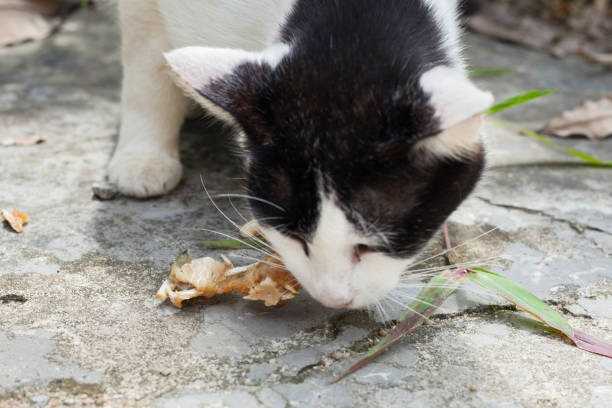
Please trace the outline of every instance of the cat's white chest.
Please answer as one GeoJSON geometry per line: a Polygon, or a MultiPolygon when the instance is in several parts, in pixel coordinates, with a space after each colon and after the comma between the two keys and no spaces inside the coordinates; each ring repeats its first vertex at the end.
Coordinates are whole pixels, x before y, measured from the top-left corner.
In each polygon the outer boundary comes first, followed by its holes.
{"type": "Polygon", "coordinates": [[[164,19],[169,40],[173,48],[188,46],[198,46],[240,48],[249,51],[258,51],[266,47],[277,39],[280,28],[284,21],[295,0],[241,0],[237,1],[215,0],[158,0],[160,12],[164,19]]]}

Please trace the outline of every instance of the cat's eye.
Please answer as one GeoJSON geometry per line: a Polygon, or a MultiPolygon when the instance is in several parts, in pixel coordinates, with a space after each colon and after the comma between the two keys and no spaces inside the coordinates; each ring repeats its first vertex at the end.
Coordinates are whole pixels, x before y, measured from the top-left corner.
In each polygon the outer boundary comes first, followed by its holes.
{"type": "Polygon", "coordinates": [[[372,247],[364,244],[359,244],[354,247],[353,254],[353,262],[355,263],[359,263],[362,259],[362,257],[370,253],[371,253],[375,252],[375,248],[372,247]]]}

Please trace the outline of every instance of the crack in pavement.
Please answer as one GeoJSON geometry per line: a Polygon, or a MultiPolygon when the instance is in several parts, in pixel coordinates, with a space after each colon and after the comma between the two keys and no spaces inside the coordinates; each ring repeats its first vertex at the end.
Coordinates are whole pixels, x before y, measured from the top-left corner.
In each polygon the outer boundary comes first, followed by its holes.
{"type": "Polygon", "coordinates": [[[477,196],[476,198],[485,203],[493,206],[510,210],[517,210],[528,214],[544,216],[555,222],[564,223],[581,235],[586,231],[590,231],[597,232],[612,236],[612,232],[603,229],[579,222],[557,217],[553,215],[549,214],[544,211],[515,205],[498,203],[485,197],[477,196]]]}

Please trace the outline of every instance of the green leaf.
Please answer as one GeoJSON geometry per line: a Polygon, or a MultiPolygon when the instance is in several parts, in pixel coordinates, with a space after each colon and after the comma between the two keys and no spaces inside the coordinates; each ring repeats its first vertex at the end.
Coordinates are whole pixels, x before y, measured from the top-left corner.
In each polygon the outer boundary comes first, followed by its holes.
{"type": "Polygon", "coordinates": [[[527,91],[519,95],[515,96],[495,105],[484,112],[487,115],[493,115],[512,108],[528,103],[532,101],[543,97],[548,96],[556,92],[555,90],[549,89],[539,89],[527,91]]]}
{"type": "Polygon", "coordinates": [[[558,312],[521,286],[500,274],[481,268],[476,268],[468,270],[462,269],[444,272],[433,278],[417,297],[417,299],[403,315],[399,324],[385,337],[367,352],[365,356],[358,361],[332,382],[338,382],[366,366],[382,354],[390,347],[400,341],[406,335],[414,331],[467,279],[473,282],[481,287],[502,297],[517,307],[571,339],[574,343],[580,349],[612,358],[612,345],[589,336],[578,330],[574,330],[567,320],[558,312]]]}
{"type": "Polygon", "coordinates": [[[555,142],[549,137],[528,129],[523,129],[519,132],[525,136],[530,138],[552,149],[562,153],[570,157],[573,157],[592,167],[607,168],[612,168],[612,161],[604,161],[595,156],[580,150],[574,148],[562,146],[561,144],[555,142]]]}
{"type": "Polygon", "coordinates": [[[524,288],[505,277],[501,275],[482,268],[473,268],[468,275],[469,280],[488,290],[497,294],[515,305],[520,309],[526,311],[537,319],[543,322],[571,338],[573,335],[573,329],[562,315],[524,288]]]}
{"type": "Polygon", "coordinates": [[[419,294],[416,299],[407,309],[394,329],[376,345],[369,350],[366,355],[335,380],[334,383],[338,382],[357,371],[366,366],[382,354],[390,347],[398,342],[408,334],[414,331],[437,310],[452,293],[462,284],[466,277],[468,271],[464,269],[457,269],[459,270],[446,271],[430,280],[428,284],[419,294]]]}
{"type": "Polygon", "coordinates": [[[612,344],[607,343],[592,337],[578,330],[574,330],[566,319],[554,309],[532,294],[524,288],[505,277],[497,273],[489,271],[483,268],[474,268],[468,275],[468,279],[484,288],[492,291],[516,305],[516,307],[527,312],[531,315],[570,338],[578,348],[596,354],[612,358],[612,344]]]}
{"type": "Polygon", "coordinates": [[[484,78],[499,77],[508,75],[514,72],[512,69],[499,67],[473,67],[468,70],[469,76],[472,78],[484,78]]]}

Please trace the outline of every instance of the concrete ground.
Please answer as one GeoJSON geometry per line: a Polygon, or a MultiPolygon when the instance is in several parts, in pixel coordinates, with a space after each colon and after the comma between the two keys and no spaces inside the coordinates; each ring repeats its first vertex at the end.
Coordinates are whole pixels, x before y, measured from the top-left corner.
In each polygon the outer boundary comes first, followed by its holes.
{"type": "MultiPolygon", "coordinates": [[[[612,399],[612,360],[582,352],[519,314],[495,306],[470,291],[460,292],[434,319],[372,366],[334,386],[328,382],[359,355],[384,327],[365,313],[326,310],[304,295],[284,308],[269,310],[236,298],[210,303],[199,302],[180,311],[153,303],[153,294],[167,274],[167,265],[180,250],[189,248],[196,256],[211,255],[200,242],[213,237],[202,228],[232,232],[202,193],[200,173],[214,193],[240,191],[240,172],[235,160],[223,149],[225,136],[198,124],[187,125],[183,146],[187,177],[179,189],[167,197],[146,201],[123,199],[106,202],[92,200],[91,185],[101,180],[117,133],[120,74],[116,28],[111,18],[97,12],[83,11],[70,18],[58,34],[45,42],[0,50],[0,138],[37,134],[48,139],[45,144],[27,147],[0,147],[0,207],[17,207],[30,213],[32,221],[21,236],[0,227],[0,359],[0,407],[44,406],[271,407],[607,407],[612,399]]],[[[556,305],[576,327],[612,342],[612,172],[573,165],[567,159],[513,133],[490,126],[491,168],[479,191],[452,217],[451,232],[458,243],[496,227],[494,232],[462,249],[466,260],[501,256],[495,267],[556,305]]],[[[555,87],[559,94],[509,114],[507,118],[533,128],[583,99],[597,97],[612,90],[612,74],[574,59],[564,61],[478,37],[469,37],[472,65],[512,67],[512,75],[480,81],[501,99],[528,88],[555,87]]],[[[612,160],[612,140],[596,143],[575,140],[566,142],[612,160]]],[[[228,203],[221,202],[222,207],[232,213],[228,203]]]]}

